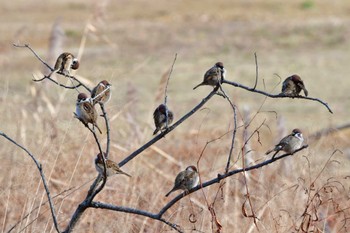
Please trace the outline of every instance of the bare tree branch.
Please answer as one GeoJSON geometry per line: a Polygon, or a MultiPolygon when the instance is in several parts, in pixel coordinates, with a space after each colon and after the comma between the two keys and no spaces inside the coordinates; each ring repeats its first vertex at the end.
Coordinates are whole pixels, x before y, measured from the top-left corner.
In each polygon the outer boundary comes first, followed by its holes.
{"type": "MultiPolygon", "coordinates": [[[[234,104],[232,102],[228,96],[226,96],[229,103],[233,111],[233,121],[234,125],[233,128],[231,144],[229,153],[225,170],[225,172],[226,174],[229,170],[231,159],[234,147],[234,145],[237,129],[237,119],[236,108],[234,104]]],[[[222,88],[221,85],[220,88],[222,88]]]]}
{"type": "Polygon", "coordinates": [[[50,191],[47,184],[45,177],[45,176],[42,170],[42,166],[37,160],[34,155],[30,152],[24,147],[20,145],[15,141],[4,133],[0,131],[0,135],[2,136],[14,144],[18,147],[25,151],[32,159],[36,165],[38,169],[44,186],[49,203],[50,208],[55,228],[57,232],[60,232],[59,228],[55,211],[53,203],[51,198],[50,191]]]}
{"type": "MultiPolygon", "coordinates": [[[[54,70],[53,68],[40,58],[40,56],[27,44],[22,45],[14,44],[13,45],[14,47],[21,48],[28,48],[40,62],[44,64],[46,67],[52,71],[54,70]]],[[[70,75],[66,75],[61,72],[56,72],[59,74],[64,75],[68,77],[77,82],[79,86],[83,86],[90,94],[91,91],[92,90],[76,78],[75,77],[70,75]]],[[[75,87],[68,87],[64,85],[60,84],[49,77],[48,76],[44,76],[43,78],[36,80],[32,80],[36,82],[42,81],[47,78],[48,79],[53,82],[57,85],[70,89],[75,89],[75,87]]],[[[76,87],[78,87],[77,85],[76,87]]]]}
{"type": "Polygon", "coordinates": [[[149,147],[162,138],[167,134],[173,130],[184,121],[192,115],[202,107],[209,99],[215,95],[219,87],[215,87],[212,92],[210,92],[208,96],[207,96],[197,105],[190,111],[180,119],[172,125],[166,130],[165,130],[145,144],[131,154],[119,163],[120,168],[121,167],[127,163],[143,151],[149,147]]]}
{"type": "Polygon", "coordinates": [[[197,186],[193,188],[187,192],[182,193],[177,196],[167,204],[160,210],[158,214],[161,216],[178,201],[189,194],[198,190],[219,182],[224,179],[228,177],[244,171],[249,171],[255,169],[257,169],[263,167],[283,158],[294,154],[308,147],[308,145],[305,145],[300,148],[292,153],[287,153],[274,158],[275,159],[270,159],[263,162],[249,167],[233,170],[225,174],[218,174],[217,178],[215,178],[197,186]]]}
{"type": "MultiPolygon", "coordinates": [[[[180,119],[171,126],[133,152],[119,163],[120,168],[173,130],[197,111],[210,99],[216,94],[219,89],[223,92],[223,96],[228,100],[233,111],[234,125],[232,136],[232,141],[224,174],[218,174],[217,177],[210,180],[195,187],[188,192],[182,193],[177,196],[169,202],[156,214],[142,210],[127,207],[115,206],[110,204],[93,201],[97,194],[102,191],[107,181],[105,157],[108,158],[110,147],[110,127],[106,111],[103,104],[100,104],[102,115],[104,118],[107,130],[107,138],[106,153],[104,153],[98,138],[94,130],[85,125],[94,136],[99,152],[103,155],[104,171],[104,176],[99,174],[90,188],[85,199],[79,205],[73,214],[64,232],[67,233],[72,231],[86,209],[91,208],[98,208],[121,212],[134,214],[147,217],[165,223],[178,232],[182,232],[179,226],[164,219],[163,216],[172,206],[184,197],[198,190],[217,183],[226,178],[241,172],[245,172],[263,167],[285,157],[298,152],[308,147],[308,145],[304,146],[292,153],[282,155],[248,167],[243,166],[243,168],[229,171],[231,158],[233,152],[236,132],[237,128],[237,120],[236,107],[231,101],[224,91],[220,83],[202,101],[180,119]]],[[[252,88],[233,82],[226,80],[222,80],[222,82],[230,85],[244,89],[248,91],[261,94],[271,98],[293,98],[306,99],[319,102],[325,106],[330,113],[333,113],[328,104],[316,98],[297,96],[293,97],[282,94],[275,95],[256,89],[258,81],[258,67],[257,56],[255,52],[256,75],[255,84],[252,88]]],[[[30,152],[2,133],[0,134],[13,143],[27,152],[32,158],[36,164],[41,175],[48,198],[53,219],[56,230],[60,233],[55,213],[54,208],[41,166],[30,152]]],[[[86,86],[73,76],[66,76],[71,79],[73,86],[68,86],[61,84],[47,76],[40,79],[34,79],[33,82],[40,82],[46,79],[61,87],[69,89],[76,89],[81,86],[91,93],[91,89],[86,86]],[[74,86],[73,81],[79,84],[74,86]]],[[[53,71],[53,69],[44,61],[37,54],[29,45],[18,45],[14,44],[15,47],[24,48],[28,48],[40,62],[53,71]]],[[[169,81],[178,55],[176,54],[170,70],[165,89],[164,103],[167,104],[167,90],[169,81]]],[[[211,210],[212,206],[207,205],[214,218],[215,213],[214,209],[211,210]]],[[[246,184],[247,195],[249,195],[249,191],[246,184]]],[[[166,115],[169,113],[166,110],[166,115]]],[[[63,73],[57,73],[64,75],[63,73]]],[[[257,130],[252,133],[257,132],[257,130]]]]}
{"type": "Polygon", "coordinates": [[[333,113],[328,104],[319,99],[310,97],[300,96],[301,95],[297,96],[290,97],[292,96],[285,95],[281,93],[276,95],[268,93],[264,91],[258,90],[254,88],[251,88],[241,84],[231,81],[226,80],[222,80],[222,83],[224,83],[237,87],[244,89],[248,91],[261,94],[267,96],[271,98],[290,98],[305,99],[319,102],[327,108],[329,112],[333,114],[333,113]]]}
{"type": "Polygon", "coordinates": [[[104,118],[106,126],[107,141],[106,144],[106,150],[105,155],[106,153],[106,157],[107,159],[109,155],[110,145],[110,127],[108,118],[107,113],[105,110],[104,105],[103,103],[100,103],[100,105],[102,113],[102,117],[104,118]]]}
{"type": "Polygon", "coordinates": [[[59,83],[55,80],[53,79],[49,76],[44,76],[43,78],[39,79],[32,79],[32,81],[36,82],[40,82],[46,79],[48,79],[52,82],[61,87],[63,87],[67,89],[76,89],[81,86],[83,85],[80,82],[78,85],[74,86],[67,86],[63,84],[59,83]]]}
{"type": "Polygon", "coordinates": [[[126,207],[117,206],[109,204],[98,202],[92,202],[90,206],[90,207],[95,208],[106,209],[115,211],[120,212],[129,213],[147,217],[160,221],[168,225],[178,232],[184,232],[179,229],[179,226],[166,220],[157,214],[153,214],[149,212],[137,209],[130,208],[126,207]]]}
{"type": "Polygon", "coordinates": [[[20,45],[16,44],[13,44],[14,47],[21,48],[28,48],[35,56],[35,57],[49,69],[52,71],[55,70],[43,60],[40,57],[29,45],[29,44],[20,45]]]}

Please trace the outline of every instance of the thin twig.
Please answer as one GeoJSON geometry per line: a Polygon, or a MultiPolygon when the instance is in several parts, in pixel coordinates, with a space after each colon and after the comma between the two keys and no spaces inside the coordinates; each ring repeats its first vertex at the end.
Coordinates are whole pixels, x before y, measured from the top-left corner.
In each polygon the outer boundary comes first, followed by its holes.
{"type": "Polygon", "coordinates": [[[149,212],[137,209],[126,207],[117,206],[105,203],[97,202],[91,202],[90,207],[95,208],[112,210],[114,211],[128,213],[139,215],[151,218],[152,219],[158,220],[168,225],[178,232],[183,232],[180,228],[179,230],[179,226],[166,220],[160,216],[149,212]]]}
{"type": "Polygon", "coordinates": [[[49,71],[51,71],[55,70],[42,59],[40,57],[29,45],[29,44],[20,45],[16,44],[13,44],[14,47],[21,48],[28,48],[35,56],[35,57],[49,69],[51,70],[49,71]]]}
{"type": "Polygon", "coordinates": [[[177,58],[177,53],[176,53],[170,70],[169,73],[166,84],[165,88],[164,99],[164,104],[166,107],[166,128],[168,128],[168,114],[167,101],[168,95],[167,97],[168,86],[171,75],[177,58]]]}
{"type": "MultiPolygon", "coordinates": [[[[235,137],[236,137],[237,125],[237,119],[236,108],[235,106],[230,99],[225,93],[224,91],[225,96],[226,95],[226,99],[227,99],[233,111],[233,117],[234,123],[232,135],[232,139],[230,149],[226,166],[225,171],[226,174],[229,171],[230,163],[234,147],[235,137]]],[[[220,88],[223,90],[221,86],[220,84],[220,88]]]]}
{"type": "Polygon", "coordinates": [[[30,152],[24,147],[20,145],[15,141],[11,138],[6,135],[5,133],[1,132],[0,133],[1,137],[2,136],[14,144],[18,147],[25,151],[32,159],[36,165],[38,169],[44,186],[47,196],[48,199],[51,212],[55,228],[57,232],[60,232],[58,224],[54,207],[51,197],[49,188],[48,187],[45,177],[45,176],[42,170],[42,166],[37,160],[34,155],[30,152]]]}
{"type": "Polygon", "coordinates": [[[105,110],[104,105],[103,103],[100,103],[101,111],[102,111],[102,115],[105,121],[107,133],[106,151],[105,154],[106,152],[106,157],[107,159],[109,155],[110,145],[110,127],[108,118],[107,113],[105,110]]]}
{"type": "Polygon", "coordinates": [[[304,96],[291,96],[285,95],[281,93],[276,95],[268,93],[264,91],[259,90],[252,88],[246,86],[235,82],[226,80],[225,79],[221,81],[224,83],[237,87],[244,89],[248,91],[261,94],[267,96],[271,98],[290,98],[305,99],[319,102],[327,108],[329,112],[333,114],[333,113],[328,104],[317,98],[308,97],[304,96]]]}
{"type": "MultiPolygon", "coordinates": [[[[102,90],[99,94],[92,98],[91,96],[91,102],[93,102],[93,100],[94,100],[101,96],[107,91],[111,88],[111,86],[107,86],[104,90],[102,90]]],[[[100,103],[101,105],[101,102],[100,103]]]]}
{"type": "MultiPolygon", "coordinates": [[[[35,57],[49,69],[52,71],[54,71],[55,70],[42,59],[40,57],[28,44],[21,45],[15,44],[13,44],[14,47],[21,48],[27,48],[33,53],[35,57]]],[[[66,76],[71,79],[72,79],[78,83],[80,85],[78,86],[82,86],[89,92],[91,92],[91,89],[84,84],[76,78],[75,77],[70,75],[66,75],[61,72],[56,72],[59,74],[65,75],[66,76]]],[[[63,85],[59,85],[59,83],[55,81],[52,80],[54,79],[49,78],[49,80],[54,82],[56,84],[62,87],[68,88],[69,89],[74,89],[71,87],[67,87],[63,85]]],[[[37,80],[32,80],[37,82],[40,81],[41,81],[49,77],[45,76],[41,79],[37,80]]]]}
{"type": "MultiPolygon", "coordinates": [[[[65,233],[71,232],[74,228],[76,224],[77,223],[84,212],[89,206],[97,194],[103,189],[105,185],[107,180],[106,167],[106,163],[104,154],[102,150],[102,148],[96,134],[94,130],[87,126],[89,125],[84,124],[90,131],[93,135],[97,144],[100,154],[101,152],[104,169],[104,175],[102,176],[99,174],[93,184],[91,185],[86,197],[83,201],[78,207],[75,211],[68,224],[64,232],[65,233]],[[100,182],[102,178],[103,183],[99,186],[98,185],[100,182]]],[[[108,121],[106,113],[103,107],[100,108],[102,109],[104,116],[105,120],[108,121]]],[[[109,128],[109,125],[106,127],[109,128]]]]}
{"type": "MultiPolygon", "coordinates": [[[[245,157],[246,155],[243,149],[245,147],[242,147],[242,162],[243,170],[244,184],[246,192],[246,195],[245,195],[248,201],[251,211],[252,214],[250,215],[246,215],[246,217],[250,217],[253,218],[254,225],[255,225],[259,233],[259,228],[256,221],[257,219],[253,206],[252,201],[250,197],[250,195],[247,178],[246,176],[246,172],[245,165],[246,167],[245,161],[245,157]]],[[[242,210],[244,209],[244,205],[243,203],[242,210]]],[[[264,123],[263,121],[262,126],[264,123]]],[[[261,127],[260,125],[259,129],[261,127]]]]}
{"type": "Polygon", "coordinates": [[[63,84],[59,83],[55,80],[48,76],[44,76],[43,78],[39,79],[37,79],[33,78],[32,81],[36,82],[40,82],[46,79],[48,79],[52,82],[61,87],[63,87],[67,89],[76,89],[81,86],[83,85],[80,83],[75,86],[67,86],[63,84]]]}
{"type": "Polygon", "coordinates": [[[258,82],[258,64],[256,51],[254,54],[255,58],[256,72],[256,78],[255,83],[253,89],[254,90],[255,90],[258,82]]]}
{"type": "Polygon", "coordinates": [[[193,192],[211,185],[215,183],[219,183],[222,180],[228,177],[244,171],[248,171],[260,168],[275,162],[283,158],[294,154],[308,147],[308,145],[305,145],[300,148],[292,153],[286,153],[274,158],[275,159],[270,159],[255,165],[253,165],[249,167],[233,170],[225,174],[218,174],[217,178],[212,179],[189,190],[188,192],[182,193],[177,196],[163,207],[159,212],[158,214],[161,216],[170,208],[177,202],[184,197],[188,195],[193,192]]]}

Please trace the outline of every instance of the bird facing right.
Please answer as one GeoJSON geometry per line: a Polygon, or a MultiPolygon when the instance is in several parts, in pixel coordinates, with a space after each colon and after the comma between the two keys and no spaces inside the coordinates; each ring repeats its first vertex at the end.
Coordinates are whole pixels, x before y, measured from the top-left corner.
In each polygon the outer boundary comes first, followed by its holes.
{"type": "Polygon", "coordinates": [[[153,133],[154,136],[159,130],[162,130],[166,128],[166,110],[169,110],[168,111],[168,125],[170,125],[173,121],[174,115],[173,117],[173,112],[168,109],[167,108],[167,106],[163,104],[160,104],[155,110],[153,114],[154,121],[156,128],[153,133]]]}
{"type": "Polygon", "coordinates": [[[266,155],[274,151],[276,151],[274,155],[272,157],[273,160],[274,158],[278,152],[282,150],[283,151],[287,153],[292,153],[296,150],[300,148],[301,148],[302,145],[304,140],[302,133],[300,129],[293,129],[292,133],[285,137],[272,149],[266,152],[266,155]]]}
{"type": "MultiPolygon", "coordinates": [[[[106,169],[106,173],[107,177],[117,174],[121,174],[131,177],[131,175],[130,175],[125,172],[121,170],[117,163],[109,159],[105,159],[106,169]]],[[[103,157],[100,152],[96,157],[95,162],[95,167],[98,172],[103,176],[104,176],[104,168],[103,161],[103,157]]],[[[104,154],[105,156],[105,153],[104,154]]]]}
{"type": "Polygon", "coordinates": [[[198,185],[199,181],[199,177],[196,166],[191,165],[193,166],[188,166],[185,170],[180,172],[177,176],[175,180],[173,188],[165,195],[166,197],[170,195],[172,192],[180,189],[186,191],[188,191],[194,187],[198,185]]]}
{"type": "Polygon", "coordinates": [[[93,89],[91,92],[91,96],[94,105],[97,103],[101,103],[105,104],[106,103],[110,100],[111,96],[111,91],[110,89],[111,85],[108,81],[104,80],[100,82],[99,82],[97,86],[93,88],[93,89]]]}
{"type": "Polygon", "coordinates": [[[54,71],[50,74],[50,77],[52,73],[61,72],[65,75],[67,76],[70,75],[70,69],[71,69],[75,70],[79,68],[79,63],[78,59],[74,57],[74,55],[68,52],[64,52],[66,53],[62,53],[57,59],[54,67],[54,71]]]}
{"type": "Polygon", "coordinates": [[[307,95],[308,97],[308,92],[306,88],[305,87],[304,83],[298,75],[295,74],[285,79],[282,85],[282,93],[286,95],[293,96],[298,96],[300,93],[302,89],[306,97],[307,95]]]}
{"type": "Polygon", "coordinates": [[[95,126],[99,131],[102,135],[102,132],[98,126],[96,120],[97,122],[97,112],[93,105],[91,104],[90,100],[87,95],[88,94],[83,93],[79,93],[77,99],[76,106],[76,110],[75,115],[86,127],[90,122],[93,126],[93,130],[95,126]]]}
{"type": "Polygon", "coordinates": [[[222,62],[218,62],[204,74],[204,77],[202,83],[199,84],[193,88],[193,90],[200,86],[205,85],[209,85],[214,87],[218,85],[217,84],[221,83],[222,81],[225,77],[226,71],[222,62]]]}

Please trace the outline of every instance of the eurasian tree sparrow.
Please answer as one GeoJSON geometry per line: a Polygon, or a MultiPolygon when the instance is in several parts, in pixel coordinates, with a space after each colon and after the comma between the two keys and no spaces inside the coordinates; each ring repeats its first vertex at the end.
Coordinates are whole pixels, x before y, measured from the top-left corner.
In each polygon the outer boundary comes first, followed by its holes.
{"type": "Polygon", "coordinates": [[[281,152],[281,150],[287,153],[292,153],[296,150],[300,148],[301,148],[302,145],[304,140],[302,133],[299,129],[293,129],[292,133],[289,135],[283,138],[273,149],[266,152],[266,155],[274,151],[276,151],[272,158],[273,159],[280,150],[281,152]]]}
{"type": "MultiPolygon", "coordinates": [[[[117,163],[109,159],[107,159],[105,160],[106,166],[106,173],[107,177],[109,177],[116,174],[123,174],[129,177],[131,177],[132,176],[126,173],[121,170],[117,163]]],[[[98,172],[103,176],[104,176],[104,171],[103,158],[101,154],[102,153],[99,153],[96,158],[95,161],[95,167],[98,172]]]]}
{"type": "MultiPolygon", "coordinates": [[[[160,130],[162,130],[166,128],[166,109],[167,109],[166,105],[162,104],[155,109],[155,110],[153,114],[154,121],[156,128],[152,135],[154,135],[160,130]]],[[[173,122],[173,118],[174,118],[173,114],[168,108],[168,125],[169,125],[173,122]]]]}
{"type": "Polygon", "coordinates": [[[214,87],[218,84],[222,82],[222,81],[225,77],[226,71],[222,62],[218,62],[204,74],[203,82],[194,87],[193,90],[202,85],[207,85],[214,86],[214,87]]]}
{"type": "Polygon", "coordinates": [[[92,104],[91,105],[90,98],[84,93],[79,93],[78,98],[77,96],[76,109],[75,115],[84,125],[88,126],[88,123],[91,123],[93,126],[93,130],[95,126],[99,131],[102,135],[102,132],[98,126],[96,122],[97,121],[97,117],[98,115],[96,110],[92,104]]]}
{"type": "Polygon", "coordinates": [[[165,195],[166,197],[170,195],[172,192],[180,189],[186,191],[186,192],[198,185],[199,181],[199,176],[197,170],[198,169],[194,166],[188,166],[185,170],[180,172],[177,176],[174,183],[174,187],[165,195]]]}
{"type": "Polygon", "coordinates": [[[66,52],[64,53],[62,53],[57,59],[54,67],[54,71],[49,75],[50,77],[52,74],[52,73],[61,72],[66,76],[70,75],[70,69],[71,69],[75,70],[79,68],[79,62],[77,58],[75,58],[73,54],[66,52]]]}
{"type": "Polygon", "coordinates": [[[99,102],[104,104],[110,100],[111,96],[111,89],[110,91],[111,84],[110,84],[105,80],[104,80],[100,82],[99,83],[96,87],[95,86],[91,92],[91,96],[94,105],[99,102]]]}
{"type": "Polygon", "coordinates": [[[306,97],[307,95],[308,97],[308,91],[307,91],[303,82],[300,77],[300,76],[293,74],[295,75],[289,76],[291,77],[286,78],[282,85],[282,93],[286,95],[293,96],[298,96],[300,93],[302,89],[306,97]]]}

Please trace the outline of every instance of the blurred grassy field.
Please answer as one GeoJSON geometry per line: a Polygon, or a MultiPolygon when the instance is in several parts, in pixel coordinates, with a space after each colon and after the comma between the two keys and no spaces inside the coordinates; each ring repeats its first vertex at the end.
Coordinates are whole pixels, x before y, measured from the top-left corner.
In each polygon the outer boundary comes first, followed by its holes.
{"type": "MultiPolygon", "coordinates": [[[[325,107],[316,102],[294,99],[267,99],[263,96],[228,86],[223,86],[238,108],[238,122],[241,126],[244,119],[249,119],[262,107],[259,113],[247,130],[249,134],[265,120],[268,127],[261,128],[260,137],[254,136],[249,145],[252,150],[247,156],[252,164],[265,160],[264,152],[293,128],[301,128],[306,138],[321,129],[349,123],[350,101],[348,75],[350,71],[350,2],[340,0],[256,1],[222,0],[214,1],[125,1],[65,1],[18,1],[14,2],[0,1],[0,30],[1,104],[0,129],[26,147],[41,161],[53,195],[91,180],[97,175],[93,163],[97,150],[92,137],[73,116],[77,92],[60,88],[51,83],[32,83],[32,74],[45,69],[29,50],[12,47],[12,43],[29,44],[44,60],[48,59],[49,39],[53,24],[59,17],[64,34],[62,50],[78,54],[85,28],[89,24],[94,31],[88,32],[81,60],[81,65],[76,74],[83,78],[91,87],[104,78],[113,84],[113,98],[106,107],[111,121],[111,159],[119,161],[152,138],[153,126],[152,113],[163,97],[160,79],[170,67],[176,52],[178,56],[168,87],[168,103],[178,119],[190,110],[210,91],[212,87],[202,87],[193,91],[192,87],[201,82],[204,72],[218,61],[223,61],[228,72],[227,79],[252,87],[255,79],[254,51],[257,53],[259,66],[259,88],[277,94],[280,90],[279,78],[274,73],[284,78],[292,74],[299,74],[303,79],[311,97],[320,98],[329,104],[335,114],[330,114],[325,107]]],[[[349,232],[349,228],[342,228],[350,214],[348,197],[350,188],[348,179],[350,163],[349,130],[342,130],[317,140],[308,140],[309,148],[298,154],[249,174],[248,185],[254,208],[259,218],[257,230],[251,218],[242,217],[241,209],[246,193],[242,174],[228,178],[214,206],[224,232],[293,232],[303,221],[301,216],[311,196],[319,192],[322,205],[312,204],[317,210],[317,220],[311,223],[313,232],[349,232]],[[329,163],[325,165],[336,148],[342,152],[336,152],[329,163]],[[339,182],[322,187],[333,180],[339,182]]],[[[190,164],[195,164],[206,142],[219,137],[232,128],[232,111],[226,101],[220,97],[213,97],[204,108],[181,125],[172,133],[123,167],[134,178],[114,177],[109,179],[105,190],[97,196],[96,200],[143,209],[155,212],[170,200],[163,197],[171,187],[176,174],[190,164]]],[[[45,199],[38,173],[29,157],[5,140],[1,138],[0,195],[0,229],[5,232],[45,199]]],[[[170,229],[155,221],[132,215],[98,210],[87,210],[75,232],[166,232],[170,229]]],[[[206,206],[204,195],[212,202],[218,190],[219,184],[191,195],[192,205],[185,197],[164,216],[185,228],[185,232],[212,232],[211,217],[206,206]],[[188,219],[191,212],[198,220],[192,224],[188,219]]],[[[202,178],[208,180],[224,170],[231,139],[229,134],[207,146],[200,163],[202,178]]],[[[21,222],[12,232],[52,232],[52,222],[47,206],[43,206],[21,222]]],[[[66,225],[76,207],[85,196],[88,185],[65,197],[66,192],[56,199],[59,210],[59,222],[62,227],[66,225]]],[[[243,127],[239,127],[234,154],[234,168],[242,167],[241,150],[244,142],[243,127]]],[[[65,78],[57,77],[58,81],[65,83],[65,78]]],[[[102,118],[98,123],[103,126],[102,118]]]]}

